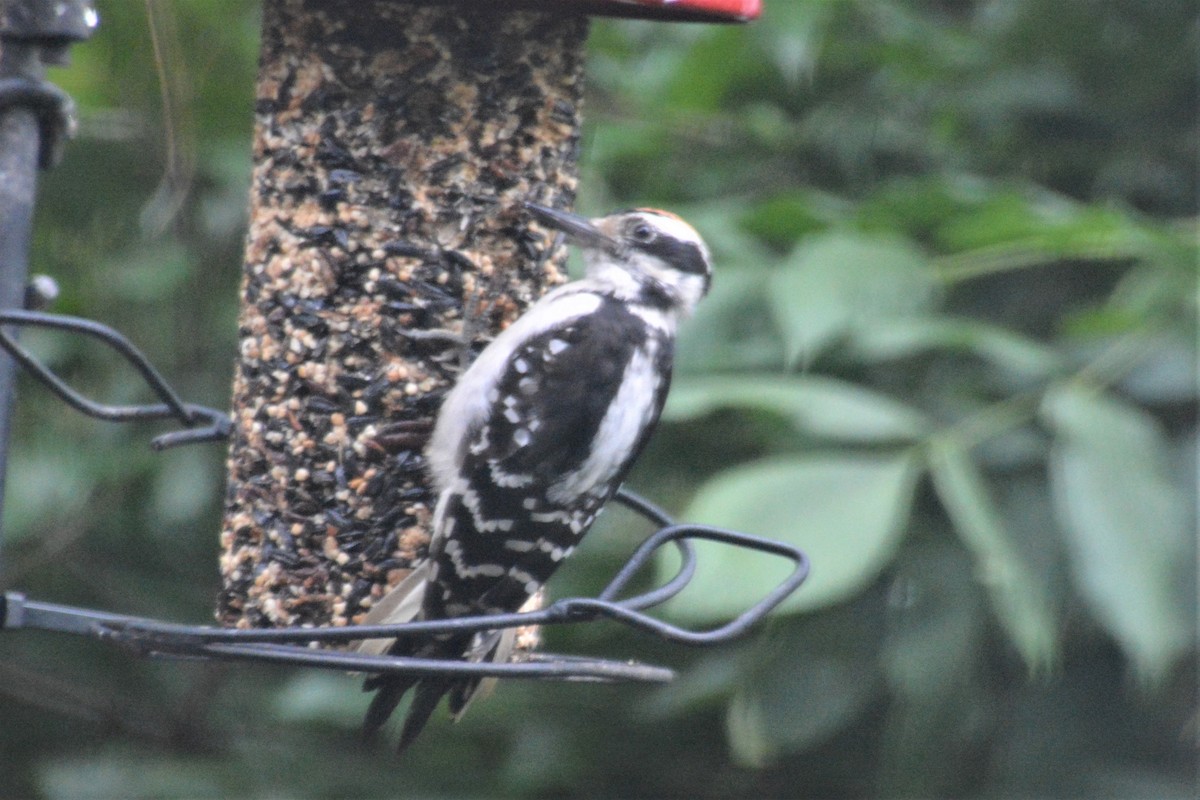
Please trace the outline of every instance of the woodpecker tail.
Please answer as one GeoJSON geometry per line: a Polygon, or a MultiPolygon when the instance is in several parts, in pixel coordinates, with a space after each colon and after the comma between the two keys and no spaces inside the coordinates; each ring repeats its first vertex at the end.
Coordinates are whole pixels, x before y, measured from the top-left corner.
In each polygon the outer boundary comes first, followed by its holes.
{"type": "MultiPolygon", "coordinates": [[[[363,725],[364,737],[374,739],[410,690],[415,689],[414,697],[402,727],[398,749],[402,753],[422,730],[444,694],[450,694],[449,706],[452,717],[457,722],[475,697],[486,693],[495,684],[495,679],[376,675],[365,679],[363,690],[376,692],[368,708],[363,725]]],[[[503,631],[461,635],[449,635],[420,643],[414,640],[374,639],[361,641],[355,648],[360,652],[376,655],[389,654],[436,659],[461,659],[469,661],[509,661],[517,638],[512,628],[503,631]]],[[[363,624],[403,624],[420,618],[430,570],[428,564],[423,564],[411,572],[364,617],[363,624]]]]}
{"type": "MultiPolygon", "coordinates": [[[[424,676],[374,676],[364,681],[364,690],[376,692],[368,708],[364,721],[364,735],[369,739],[374,739],[410,690],[416,690],[401,729],[397,752],[403,752],[417,737],[428,721],[443,696],[449,694],[449,705],[452,718],[457,722],[475,697],[486,692],[495,683],[495,679],[434,677],[424,676]]],[[[508,661],[516,635],[509,631],[477,635],[453,636],[428,642],[412,650],[399,643],[390,651],[398,655],[409,655],[421,658],[455,658],[471,661],[508,661]]]]}
{"type": "MultiPolygon", "coordinates": [[[[363,725],[364,736],[370,740],[376,737],[410,689],[418,685],[417,696],[422,702],[415,702],[404,728],[401,749],[414,739],[430,716],[444,690],[430,696],[430,692],[421,688],[427,682],[416,676],[392,676],[374,675],[364,681],[363,690],[376,692],[368,708],[363,725]]],[[[419,618],[428,584],[429,567],[427,563],[415,568],[368,612],[363,621],[367,625],[403,624],[419,618]]],[[[431,643],[421,646],[415,646],[407,640],[387,639],[368,639],[357,643],[355,650],[372,655],[393,654],[411,656],[430,649],[431,643]]]]}
{"type": "Polygon", "coordinates": [[[415,695],[403,724],[397,749],[398,754],[404,752],[417,737],[428,721],[443,695],[452,688],[453,682],[442,678],[390,677],[377,677],[366,680],[364,690],[376,690],[364,720],[364,735],[369,739],[374,739],[393,713],[407,692],[415,686],[415,695]]]}

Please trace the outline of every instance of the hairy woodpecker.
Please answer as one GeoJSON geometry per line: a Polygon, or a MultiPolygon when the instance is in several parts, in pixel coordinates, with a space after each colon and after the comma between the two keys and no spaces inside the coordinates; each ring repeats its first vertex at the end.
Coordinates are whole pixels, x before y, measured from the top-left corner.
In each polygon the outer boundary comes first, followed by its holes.
{"type": "MultiPolygon", "coordinates": [[[[583,250],[587,276],[550,291],[493,340],[463,374],[443,402],[427,451],[436,498],[429,557],[368,615],[368,623],[391,623],[518,611],[572,551],[624,479],[659,418],[670,384],[676,328],[708,291],[712,277],[709,251],[695,229],[675,215],[654,209],[623,210],[594,220],[528,203],[526,207],[537,221],[560,231],[583,250]]],[[[364,689],[376,691],[363,726],[369,735],[379,730],[411,687],[417,688],[400,736],[401,751],[417,736],[443,695],[448,694],[451,713],[458,717],[479,687],[478,679],[378,676],[367,679],[364,689]]],[[[446,634],[418,644],[402,639],[390,645],[392,653],[425,658],[507,659],[511,650],[511,634],[446,634]]]]}

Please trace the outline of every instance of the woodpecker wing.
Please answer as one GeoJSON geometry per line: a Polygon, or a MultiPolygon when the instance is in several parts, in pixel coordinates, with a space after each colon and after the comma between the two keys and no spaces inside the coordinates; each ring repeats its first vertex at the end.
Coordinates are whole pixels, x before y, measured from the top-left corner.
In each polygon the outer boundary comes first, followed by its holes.
{"type": "Polygon", "coordinates": [[[436,560],[434,584],[426,596],[427,617],[513,611],[543,584],[578,541],[624,477],[658,418],[668,387],[673,343],[666,331],[648,325],[624,304],[604,298],[595,312],[566,320],[523,342],[489,391],[489,416],[470,435],[461,458],[460,480],[445,493],[432,554],[436,560]]]}

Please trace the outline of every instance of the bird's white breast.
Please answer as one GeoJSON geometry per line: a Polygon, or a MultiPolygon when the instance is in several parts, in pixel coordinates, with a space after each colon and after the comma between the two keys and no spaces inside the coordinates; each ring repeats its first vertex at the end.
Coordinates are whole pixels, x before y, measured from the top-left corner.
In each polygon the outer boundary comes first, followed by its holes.
{"type": "Polygon", "coordinates": [[[656,368],[656,360],[660,344],[657,338],[650,337],[643,346],[635,349],[624,371],[620,388],[601,422],[590,453],[578,468],[566,474],[549,488],[548,497],[552,502],[567,503],[597,487],[608,487],[618,472],[622,470],[631,457],[635,447],[655,412],[655,397],[663,378],[656,368]]]}

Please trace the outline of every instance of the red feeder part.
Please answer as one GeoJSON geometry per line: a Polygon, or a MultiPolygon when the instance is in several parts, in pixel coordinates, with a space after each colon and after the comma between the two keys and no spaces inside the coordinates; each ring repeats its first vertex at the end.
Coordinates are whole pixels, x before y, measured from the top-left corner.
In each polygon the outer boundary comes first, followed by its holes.
{"type": "Polygon", "coordinates": [[[761,14],[762,0],[552,0],[539,5],[578,6],[587,13],[610,16],[657,19],[669,21],[726,22],[747,22],[758,18],[761,14]]]}
{"type": "Polygon", "coordinates": [[[539,11],[684,22],[737,23],[747,22],[759,18],[762,8],[762,0],[423,0],[428,5],[454,2],[491,8],[534,9],[539,11]]]}

